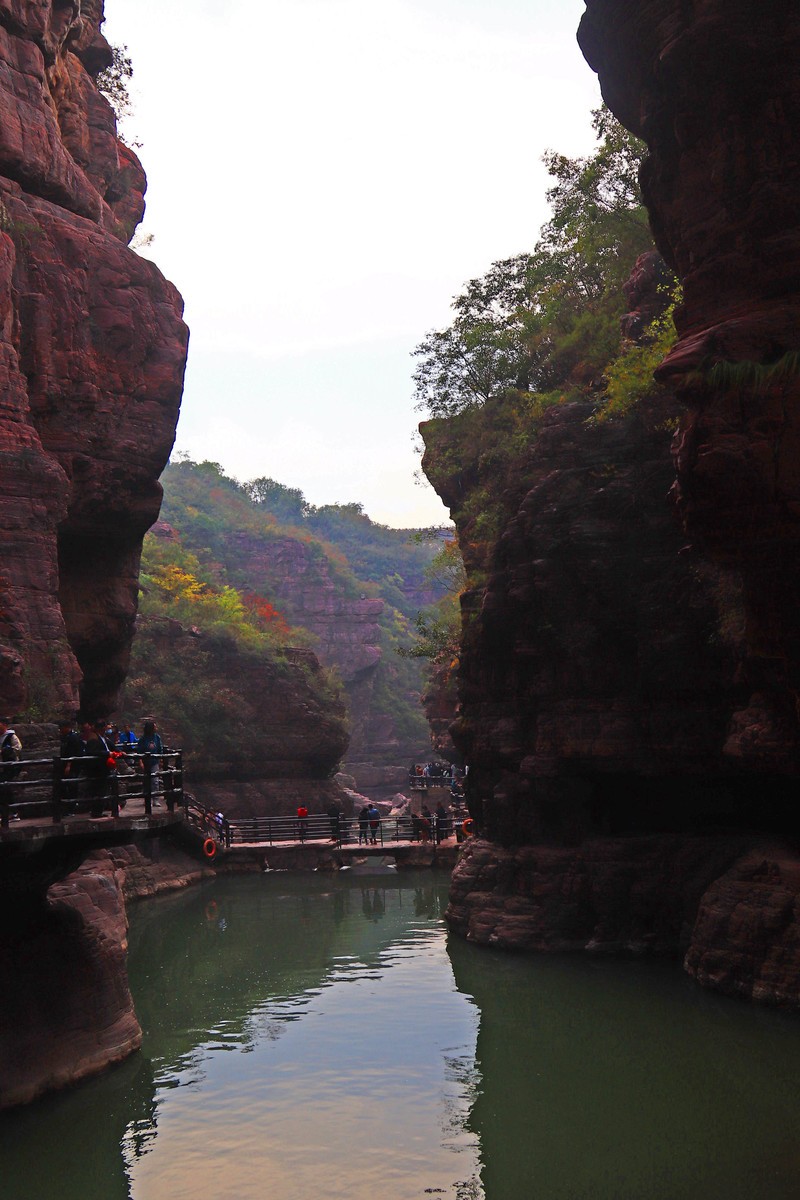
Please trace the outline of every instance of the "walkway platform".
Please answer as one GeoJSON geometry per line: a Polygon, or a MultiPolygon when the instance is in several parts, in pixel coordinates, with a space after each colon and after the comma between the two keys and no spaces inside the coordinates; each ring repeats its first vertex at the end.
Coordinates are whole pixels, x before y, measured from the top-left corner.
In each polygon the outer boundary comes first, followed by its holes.
{"type": "Polygon", "coordinates": [[[261,843],[236,843],[218,854],[213,863],[214,869],[220,872],[246,870],[304,870],[335,871],[345,867],[367,866],[372,863],[378,865],[386,861],[394,861],[398,869],[406,869],[439,867],[449,871],[454,867],[461,847],[454,837],[437,844],[406,841],[387,842],[382,846],[360,845],[349,843],[339,846],[329,840],[286,841],[270,845],[261,843]]]}

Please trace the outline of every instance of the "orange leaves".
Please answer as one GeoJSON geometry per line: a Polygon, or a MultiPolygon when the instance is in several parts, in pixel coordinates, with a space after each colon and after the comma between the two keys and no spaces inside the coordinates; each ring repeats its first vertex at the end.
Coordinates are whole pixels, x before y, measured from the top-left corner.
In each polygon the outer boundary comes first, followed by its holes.
{"type": "Polygon", "coordinates": [[[240,595],[246,611],[251,619],[262,625],[268,631],[288,636],[290,628],[282,613],[273,606],[270,601],[257,593],[247,592],[240,595]]]}

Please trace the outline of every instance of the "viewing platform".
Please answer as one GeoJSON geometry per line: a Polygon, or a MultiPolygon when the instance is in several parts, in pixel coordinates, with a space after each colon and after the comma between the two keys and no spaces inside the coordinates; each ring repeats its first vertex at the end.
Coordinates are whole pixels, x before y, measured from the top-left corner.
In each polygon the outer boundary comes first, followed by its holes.
{"type": "Polygon", "coordinates": [[[139,759],[132,755],[131,761],[101,776],[88,773],[96,764],[89,758],[60,758],[26,759],[0,767],[10,778],[0,779],[0,861],[7,863],[48,850],[50,861],[98,847],[124,843],[142,836],[155,836],[185,822],[187,801],[183,789],[182,752],[175,751],[139,759]]]}

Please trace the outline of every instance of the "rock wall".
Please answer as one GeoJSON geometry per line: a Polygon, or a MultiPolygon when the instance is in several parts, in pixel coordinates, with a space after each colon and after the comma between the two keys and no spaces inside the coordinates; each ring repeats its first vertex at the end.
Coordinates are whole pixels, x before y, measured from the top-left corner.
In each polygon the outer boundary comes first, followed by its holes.
{"type": "Polygon", "coordinates": [[[75,871],[50,887],[45,898],[0,892],[3,920],[0,935],[0,985],[4,994],[0,1014],[0,1110],[29,1102],[48,1092],[74,1084],[127,1057],[141,1046],[141,1032],[127,981],[127,902],[184,887],[215,876],[215,872],[171,845],[155,842],[92,852],[75,871]]]}
{"type": "Polygon", "coordinates": [[[266,587],[292,622],[310,631],[319,640],[315,649],[323,665],[337,667],[347,692],[351,719],[351,751],[358,758],[374,747],[379,753],[382,731],[377,728],[371,702],[376,669],[382,658],[380,627],[377,620],[385,607],[381,599],[347,594],[341,582],[334,577],[327,560],[313,545],[298,538],[254,539],[243,533],[235,539],[238,562],[255,589],[266,587]]]}
{"type": "MultiPolygon", "coordinates": [[[[521,478],[523,497],[515,504],[483,572],[472,567],[472,577],[486,579],[462,598],[465,622],[459,676],[460,716],[453,733],[469,764],[470,805],[489,837],[508,846],[552,837],[571,843],[597,828],[655,828],[663,820],[684,827],[739,802],[737,774],[723,754],[730,713],[738,697],[736,649],[720,619],[719,596],[725,596],[727,577],[683,550],[685,541],[666,499],[672,480],[668,424],[677,414],[675,402],[666,396],[640,405],[625,420],[595,424],[590,401],[553,407],[542,421],[535,448],[521,478]]],[[[469,542],[470,532],[461,528],[461,498],[438,468],[439,442],[423,426],[430,445],[424,466],[469,542]]],[[[469,448],[456,443],[461,461],[469,464],[469,448]]],[[[445,461],[452,461],[453,440],[445,444],[445,461]]]]}
{"type": "MultiPolygon", "coordinates": [[[[798,762],[798,578],[800,339],[797,211],[800,165],[797,155],[799,12],[785,0],[763,11],[750,1],[588,0],[579,38],[614,113],[650,147],[641,180],[659,250],[684,282],[677,344],[659,372],[663,392],[613,429],[585,423],[589,408],[557,407],[542,421],[535,447],[512,487],[503,479],[501,530],[470,564],[474,584],[463,600],[465,627],[460,676],[461,714],[453,731],[470,764],[469,804],[488,840],[470,848],[455,871],[450,920],[475,940],[511,946],[652,951],[685,955],[685,968],[703,984],[769,1002],[800,1005],[795,791],[798,762]],[[677,425],[670,462],[667,439],[677,425]]],[[[426,469],[469,543],[468,492],[486,484],[457,422],[427,437],[426,469]]],[[[636,334],[635,313],[622,328],[636,334]]]]}
{"type": "Polygon", "coordinates": [[[233,818],[270,815],[294,815],[301,801],[312,811],[324,811],[333,799],[342,800],[342,790],[333,778],[348,743],[346,712],[342,696],[329,687],[314,652],[291,648],[281,656],[252,655],[229,639],[206,635],[198,629],[187,630],[176,620],[139,617],[132,670],[121,697],[125,712],[138,712],[154,706],[161,715],[158,723],[167,744],[184,748],[186,787],[200,802],[233,818]],[[176,714],[169,702],[180,691],[182,707],[176,714]]]}
{"type": "Polygon", "coordinates": [[[391,696],[396,695],[417,703],[417,695],[407,696],[402,693],[391,654],[384,655],[380,618],[386,606],[382,599],[354,593],[312,541],[289,537],[255,538],[243,531],[231,540],[237,567],[255,590],[266,590],[291,622],[311,632],[318,640],[314,650],[323,665],[337,669],[346,693],[350,730],[348,757],[344,769],[355,778],[357,788],[375,797],[388,797],[402,787],[407,779],[408,763],[427,749],[418,736],[410,737],[400,729],[392,711],[391,696]]]}
{"type": "Polygon", "coordinates": [[[0,982],[4,999],[0,1016],[0,1109],[26,1103],[49,1091],[72,1084],[126,1057],[141,1046],[141,1034],[126,977],[127,922],[120,883],[108,853],[92,855],[76,872],[51,887],[46,901],[3,895],[3,925],[0,937],[0,982]]]}
{"type": "Polygon", "coordinates": [[[800,14],[793,0],[777,0],[765,9],[750,0],[650,0],[590,0],[578,36],[585,54],[598,73],[606,101],[623,123],[645,140],[651,153],[642,170],[643,193],[659,248],[683,280],[684,306],[675,316],[680,339],[659,372],[688,408],[673,445],[677,477],[674,495],[688,538],[706,556],[738,572],[744,613],[740,706],[732,718],[726,752],[744,768],[794,774],[798,770],[800,643],[797,603],[800,564],[800,233],[797,222],[800,170],[796,144],[800,110],[797,62],[800,51],[800,14]]]}
{"type": "Polygon", "coordinates": [[[134,153],[117,140],[114,113],[95,85],[96,74],[112,60],[100,28],[104,13],[100,0],[67,3],[8,0],[0,6],[0,357],[0,506],[3,514],[4,552],[0,572],[0,695],[9,711],[83,707],[88,712],[110,712],[126,669],[134,625],[141,539],[158,514],[161,492],[158,480],[174,440],[188,339],[179,294],[152,265],[126,246],[144,210],[145,177],[134,153]]]}

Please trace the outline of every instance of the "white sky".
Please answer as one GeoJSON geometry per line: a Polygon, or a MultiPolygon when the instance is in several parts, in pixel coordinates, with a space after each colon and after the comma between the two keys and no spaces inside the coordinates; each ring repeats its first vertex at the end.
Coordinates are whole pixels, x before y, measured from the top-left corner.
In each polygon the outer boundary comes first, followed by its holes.
{"type": "Polygon", "coordinates": [[[430,487],[416,484],[411,352],[428,330],[450,323],[449,302],[467,280],[485,273],[493,261],[531,248],[547,215],[542,151],[550,147],[573,156],[592,150],[590,111],[600,103],[598,84],[574,40],[584,0],[106,0],[106,37],[127,45],[134,65],[134,114],[125,131],[142,142],[141,156],[149,181],[144,231],[156,235],[148,254],[183,293],[191,336],[186,386],[175,448],[196,459],[211,458],[240,480],[265,475],[302,490],[313,504],[360,501],[373,519],[395,526],[439,524],[448,514],[430,487]]]}

